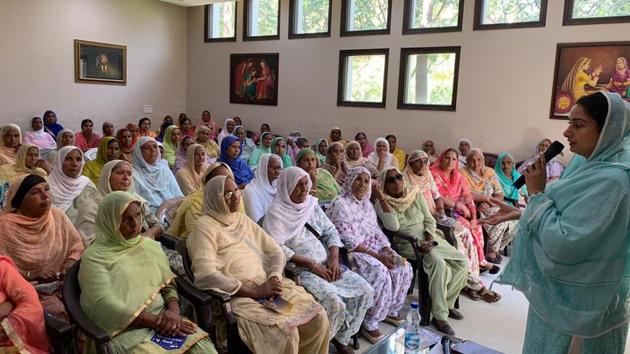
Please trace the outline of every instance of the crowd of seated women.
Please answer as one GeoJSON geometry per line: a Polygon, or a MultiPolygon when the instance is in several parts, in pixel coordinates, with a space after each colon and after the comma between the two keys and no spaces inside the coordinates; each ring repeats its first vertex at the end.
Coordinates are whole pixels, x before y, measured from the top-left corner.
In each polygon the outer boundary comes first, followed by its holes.
{"type": "MultiPolygon", "coordinates": [[[[479,277],[482,272],[498,273],[502,250],[515,238],[517,221],[482,226],[478,221],[497,213],[497,199],[524,207],[528,191],[511,186],[520,175],[514,157],[505,151],[498,155],[495,166],[485,166],[483,152],[463,138],[456,148],[445,147],[439,154],[435,143],[429,139],[407,153],[399,148],[394,134],[373,141],[360,131],[349,142],[335,126],[328,136],[311,143],[297,131],[285,137],[274,134],[266,123],[257,134],[246,131],[240,117],[228,118],[221,128],[205,110],[196,126],[183,112],[175,123],[169,115],[155,132],[148,117],[116,130],[111,122],[102,123],[102,135],[95,132],[93,120],[82,120],[80,133],[63,128],[52,110],[30,120],[29,131],[23,134],[18,124],[6,124],[0,131],[0,180],[4,197],[0,217],[0,349],[11,348],[37,353],[50,352],[44,333],[43,312],[69,322],[62,299],[63,277],[79,261],[80,306],[87,316],[111,336],[114,353],[162,353],[163,338],[181,338],[180,352],[214,353],[215,349],[206,332],[181,315],[174,278],[178,268],[156,241],[166,232],[186,243],[197,288],[230,294],[241,340],[255,353],[327,353],[329,342],[341,353],[353,353],[349,340],[358,333],[373,343],[382,338],[378,322],[401,323],[401,310],[413,277],[411,262],[428,274],[433,326],[444,333],[455,334],[447,319],[464,319],[454,305],[460,292],[475,301],[498,302],[502,296],[488,288],[479,277]],[[179,200],[175,216],[166,223],[155,214],[165,202],[179,200]],[[286,311],[272,312],[263,301],[279,297],[292,304],[286,311]],[[415,238],[422,260],[409,240],[387,238],[386,232],[401,233],[415,238]],[[299,284],[283,275],[287,262],[294,265],[299,284]],[[451,228],[458,244],[450,245],[438,225],[451,228]]],[[[564,166],[555,158],[546,165],[550,182],[558,178],[564,166]]],[[[92,354],[95,350],[91,340],[77,339],[77,345],[92,354]]],[[[536,145],[535,154],[545,151],[551,143],[547,138],[536,145]]]]}

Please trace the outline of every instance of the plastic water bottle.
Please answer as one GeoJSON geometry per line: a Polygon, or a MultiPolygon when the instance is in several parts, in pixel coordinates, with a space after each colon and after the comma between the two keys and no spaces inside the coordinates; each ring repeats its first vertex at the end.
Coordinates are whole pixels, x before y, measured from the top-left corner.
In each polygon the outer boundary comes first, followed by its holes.
{"type": "Polygon", "coordinates": [[[411,307],[406,317],[405,330],[404,344],[405,348],[405,354],[416,354],[420,352],[420,345],[421,347],[420,338],[419,327],[420,323],[419,306],[417,302],[412,302],[411,307]]]}

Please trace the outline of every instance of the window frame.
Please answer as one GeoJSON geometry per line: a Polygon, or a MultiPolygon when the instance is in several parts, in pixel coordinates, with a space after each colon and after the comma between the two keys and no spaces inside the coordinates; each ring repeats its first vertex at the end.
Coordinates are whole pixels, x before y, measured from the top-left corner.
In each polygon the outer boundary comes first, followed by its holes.
{"type": "Polygon", "coordinates": [[[256,0],[243,0],[243,41],[253,41],[276,40],[280,39],[281,12],[281,4],[282,0],[278,0],[277,24],[276,35],[252,36],[248,35],[249,25],[249,18],[250,16],[249,9],[251,2],[256,0]]]}
{"type": "Polygon", "coordinates": [[[326,32],[314,33],[306,33],[302,34],[294,32],[294,27],[296,20],[294,16],[294,12],[297,0],[290,0],[289,7],[289,21],[288,38],[291,39],[321,38],[331,37],[332,8],[332,4],[333,0],[328,0],[329,4],[328,9],[328,24],[326,32]]]}
{"type": "Polygon", "coordinates": [[[386,28],[382,29],[374,30],[356,30],[352,31],[346,30],[346,27],[348,18],[347,14],[349,6],[348,2],[353,0],[341,0],[341,21],[340,36],[343,37],[356,36],[379,35],[386,35],[390,34],[391,29],[392,7],[392,0],[388,0],[388,12],[386,28]]]}
{"type": "Polygon", "coordinates": [[[538,21],[525,22],[513,23],[491,24],[482,24],[482,18],[481,20],[483,4],[485,0],[475,0],[474,16],[473,31],[482,30],[508,29],[525,28],[546,27],[546,20],[548,4],[548,0],[541,0],[541,7],[539,19],[538,21]]]}
{"type": "Polygon", "coordinates": [[[456,111],[459,75],[459,71],[461,55],[461,46],[444,46],[442,47],[421,47],[401,48],[399,74],[398,95],[397,109],[414,110],[450,111],[456,111]],[[452,99],[450,105],[420,104],[405,103],[404,100],[406,85],[406,73],[408,58],[409,55],[418,54],[438,54],[441,53],[455,53],[455,61],[453,87],[452,99]]]}
{"type": "Polygon", "coordinates": [[[386,108],[387,94],[387,88],[389,53],[389,48],[375,48],[373,49],[362,49],[340,50],[339,55],[338,83],[337,102],[337,106],[374,108],[386,108]],[[385,55],[385,62],[383,84],[382,102],[356,102],[343,100],[343,91],[345,90],[346,66],[345,64],[346,58],[353,56],[358,56],[361,55],[385,55]]]}
{"type": "Polygon", "coordinates": [[[402,34],[405,35],[414,34],[433,33],[456,32],[461,32],[463,27],[464,5],[464,0],[459,0],[458,18],[458,22],[456,26],[441,27],[423,28],[411,28],[411,22],[412,22],[410,17],[411,13],[411,0],[404,0],[403,21],[403,25],[402,34]]]}
{"type": "Polygon", "coordinates": [[[597,17],[587,18],[573,18],[573,12],[575,0],[565,0],[564,7],[563,26],[590,25],[597,24],[605,24],[626,23],[630,22],[630,15],[626,16],[597,17]]]}
{"type": "Polygon", "coordinates": [[[237,37],[237,32],[238,24],[237,22],[238,16],[237,16],[239,0],[234,0],[235,11],[234,12],[234,36],[230,37],[214,38],[209,37],[208,25],[210,20],[209,16],[209,12],[210,6],[216,4],[209,4],[204,6],[204,42],[208,43],[211,42],[235,42],[237,37]]]}

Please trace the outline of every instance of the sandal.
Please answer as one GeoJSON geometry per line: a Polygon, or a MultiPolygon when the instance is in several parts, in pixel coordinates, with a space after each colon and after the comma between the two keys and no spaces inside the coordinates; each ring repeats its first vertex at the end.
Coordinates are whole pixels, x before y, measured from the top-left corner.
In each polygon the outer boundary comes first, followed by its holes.
{"type": "Polygon", "coordinates": [[[466,295],[470,300],[474,301],[478,301],[482,299],[482,297],[480,293],[470,288],[465,288],[463,291],[464,295],[466,295]]]}
{"type": "Polygon", "coordinates": [[[487,257],[486,256],[486,260],[491,263],[497,264],[501,264],[502,262],[502,257],[501,255],[497,253],[496,257],[493,258],[487,257]]]}
{"type": "Polygon", "coordinates": [[[489,289],[484,287],[478,293],[483,300],[489,303],[495,303],[499,301],[502,297],[501,295],[489,289]]]}

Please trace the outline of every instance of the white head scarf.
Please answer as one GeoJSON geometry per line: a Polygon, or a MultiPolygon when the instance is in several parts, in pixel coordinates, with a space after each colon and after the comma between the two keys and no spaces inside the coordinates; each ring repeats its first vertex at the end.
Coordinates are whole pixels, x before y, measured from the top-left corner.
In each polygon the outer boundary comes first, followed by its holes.
{"type": "Polygon", "coordinates": [[[256,210],[266,210],[271,204],[277,192],[277,179],[270,183],[269,184],[268,171],[268,164],[271,159],[276,160],[283,169],[283,163],[281,158],[274,154],[263,154],[261,156],[254,174],[254,178],[245,188],[244,193],[248,197],[245,199],[249,202],[258,204],[256,210]]]}
{"type": "MultiPolygon", "coordinates": [[[[385,143],[387,150],[387,154],[386,159],[384,164],[384,168],[388,166],[394,166],[392,161],[394,157],[389,151],[389,142],[384,137],[380,137],[375,140],[374,147],[374,151],[368,155],[368,163],[375,169],[378,167],[379,157],[377,152],[377,148],[379,143],[385,143]]],[[[382,171],[378,171],[379,173],[382,171]]]]}
{"type": "Polygon", "coordinates": [[[52,205],[66,212],[72,204],[74,198],[78,196],[88,184],[92,186],[92,183],[88,177],[81,175],[83,166],[83,153],[80,148],[73,146],[67,146],[60,149],[56,163],[48,179],[48,181],[52,194],[52,205]],[[72,178],[65,175],[62,170],[63,163],[68,153],[77,150],[81,155],[81,171],[78,177],[72,178]]]}
{"type": "Polygon", "coordinates": [[[37,146],[41,149],[51,150],[56,148],[57,146],[55,139],[49,134],[45,131],[43,121],[40,117],[33,117],[30,122],[30,129],[25,132],[23,139],[23,141],[27,143],[31,143],[37,146]],[[40,119],[42,122],[42,129],[35,131],[32,127],[33,121],[36,119],[40,119]]]}
{"type": "MultiPolygon", "coordinates": [[[[267,213],[263,222],[263,227],[279,244],[283,244],[288,240],[301,232],[318,205],[317,199],[309,194],[304,202],[299,204],[294,203],[289,197],[302,177],[308,177],[308,173],[297,167],[289,167],[282,171],[278,181],[278,191],[267,213]]],[[[309,176],[308,180],[308,191],[313,186],[309,176]]]]}
{"type": "Polygon", "coordinates": [[[236,128],[236,124],[232,118],[229,118],[225,120],[223,128],[217,137],[217,142],[220,147],[222,142],[223,138],[230,135],[234,135],[236,128]],[[232,132],[233,133],[228,132],[227,125],[230,120],[233,124],[234,122],[235,127],[232,132]]]}

